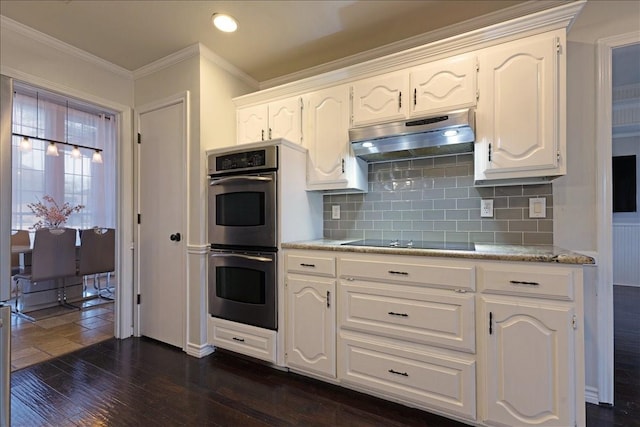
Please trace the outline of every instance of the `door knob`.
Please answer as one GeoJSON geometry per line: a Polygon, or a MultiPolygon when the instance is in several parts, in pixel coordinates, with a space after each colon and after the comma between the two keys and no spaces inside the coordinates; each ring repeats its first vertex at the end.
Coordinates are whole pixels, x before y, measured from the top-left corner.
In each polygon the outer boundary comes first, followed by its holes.
{"type": "Polygon", "coordinates": [[[181,235],[180,233],[170,234],[170,240],[173,241],[179,242],[181,239],[181,235]]]}

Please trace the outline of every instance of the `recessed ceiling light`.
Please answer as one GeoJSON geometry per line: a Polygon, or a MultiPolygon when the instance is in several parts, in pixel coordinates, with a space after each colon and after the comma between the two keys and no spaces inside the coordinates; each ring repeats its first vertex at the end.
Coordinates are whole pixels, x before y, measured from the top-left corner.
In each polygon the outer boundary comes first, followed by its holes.
{"type": "Polygon", "coordinates": [[[226,32],[234,32],[238,29],[238,24],[236,20],[231,16],[226,14],[214,13],[212,16],[212,21],[215,27],[221,31],[226,32]]]}

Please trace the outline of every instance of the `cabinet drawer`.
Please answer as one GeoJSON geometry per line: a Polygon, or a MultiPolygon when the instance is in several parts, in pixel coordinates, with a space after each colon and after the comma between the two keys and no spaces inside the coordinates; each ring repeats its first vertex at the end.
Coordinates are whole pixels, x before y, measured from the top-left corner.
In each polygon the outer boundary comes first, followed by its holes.
{"type": "Polygon", "coordinates": [[[336,277],[336,261],[335,257],[329,256],[325,257],[316,255],[288,254],[286,256],[286,268],[289,273],[297,273],[309,275],[314,275],[332,277],[336,277]]]}
{"type": "Polygon", "coordinates": [[[473,353],[475,349],[475,294],[457,294],[450,290],[439,290],[412,288],[400,285],[386,285],[377,283],[360,281],[341,281],[339,288],[339,317],[340,327],[407,341],[444,347],[473,353]]]}
{"type": "Polygon", "coordinates": [[[538,266],[534,267],[509,264],[478,266],[479,284],[483,292],[510,295],[517,295],[566,300],[574,300],[574,272],[569,268],[549,266],[538,266]]]}
{"type": "Polygon", "coordinates": [[[251,326],[228,321],[223,319],[209,317],[208,333],[209,343],[216,345],[215,346],[253,357],[271,362],[276,364],[276,332],[251,326]]]}
{"type": "Polygon", "coordinates": [[[476,419],[475,372],[476,363],[473,357],[453,356],[425,350],[409,350],[401,349],[391,343],[360,340],[347,334],[341,334],[340,349],[343,358],[339,366],[339,379],[343,382],[357,385],[416,404],[424,408],[435,408],[460,415],[469,419],[476,419]]]}
{"type": "Polygon", "coordinates": [[[402,257],[395,258],[386,256],[384,261],[343,258],[340,262],[340,276],[350,278],[363,278],[378,281],[404,283],[454,289],[475,290],[475,270],[473,266],[437,265],[431,265],[415,262],[408,262],[402,257]]]}

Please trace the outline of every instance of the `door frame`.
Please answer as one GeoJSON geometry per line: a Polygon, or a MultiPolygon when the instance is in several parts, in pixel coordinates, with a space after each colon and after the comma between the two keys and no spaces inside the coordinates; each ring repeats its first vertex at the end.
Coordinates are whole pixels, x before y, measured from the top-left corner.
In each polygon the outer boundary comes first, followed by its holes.
{"type": "Polygon", "coordinates": [[[613,105],[612,94],[612,53],[613,49],[640,42],[640,32],[634,32],[600,39],[597,42],[597,73],[596,112],[598,119],[596,123],[596,194],[597,216],[597,250],[599,261],[597,280],[597,296],[598,388],[598,398],[600,403],[614,404],[614,366],[613,281],[612,202],[612,109],[613,105]]]}
{"type": "MultiPolygon", "coordinates": [[[[137,107],[135,113],[135,127],[134,134],[138,135],[140,131],[140,115],[174,105],[182,104],[183,132],[181,146],[185,166],[181,175],[183,188],[181,204],[182,208],[181,216],[182,218],[180,227],[184,232],[185,248],[189,248],[189,208],[188,204],[189,196],[188,179],[191,169],[188,155],[190,148],[190,107],[190,93],[188,90],[137,107]]],[[[186,349],[189,335],[188,316],[187,318],[189,296],[187,256],[186,251],[182,254],[183,276],[185,280],[180,285],[183,297],[182,302],[182,323],[184,327],[182,343],[182,350],[186,349]]],[[[134,190],[134,212],[139,212],[141,188],[140,169],[141,160],[139,143],[135,145],[133,165],[135,181],[134,190]]],[[[140,294],[140,279],[139,254],[140,228],[139,224],[135,224],[135,234],[134,279],[134,290],[136,295],[140,294]]],[[[140,305],[136,303],[133,309],[133,334],[137,337],[141,336],[140,305]]]]}
{"type": "MultiPolygon", "coordinates": [[[[133,262],[132,251],[134,238],[133,231],[133,161],[132,108],[95,95],[8,67],[2,67],[2,74],[15,80],[69,97],[74,98],[109,110],[115,114],[117,136],[116,151],[116,202],[119,208],[116,213],[116,264],[115,279],[117,284],[116,289],[116,297],[114,305],[114,337],[123,339],[133,335],[133,262]]],[[[2,209],[7,209],[10,217],[11,204],[9,199],[8,209],[4,203],[2,209]]]]}

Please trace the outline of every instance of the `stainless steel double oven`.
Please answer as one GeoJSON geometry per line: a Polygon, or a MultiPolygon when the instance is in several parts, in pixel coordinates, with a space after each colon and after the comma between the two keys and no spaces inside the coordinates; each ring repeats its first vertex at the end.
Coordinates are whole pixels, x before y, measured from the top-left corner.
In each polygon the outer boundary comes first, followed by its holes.
{"type": "Polygon", "coordinates": [[[208,155],[209,188],[208,193],[208,235],[211,246],[209,261],[208,294],[208,309],[211,316],[268,329],[277,330],[277,246],[278,232],[277,228],[278,208],[278,146],[273,145],[248,150],[238,149],[208,155]]]}

